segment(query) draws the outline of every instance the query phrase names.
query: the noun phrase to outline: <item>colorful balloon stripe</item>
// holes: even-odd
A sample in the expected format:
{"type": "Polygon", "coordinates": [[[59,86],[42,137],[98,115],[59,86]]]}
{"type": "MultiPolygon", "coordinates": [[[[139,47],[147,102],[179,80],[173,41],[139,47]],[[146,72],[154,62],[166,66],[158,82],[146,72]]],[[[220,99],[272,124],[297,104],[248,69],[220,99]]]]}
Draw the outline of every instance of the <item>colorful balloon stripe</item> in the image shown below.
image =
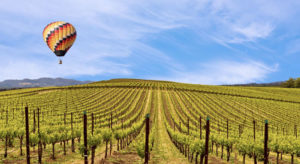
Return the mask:
{"type": "Polygon", "coordinates": [[[64,56],[66,52],[67,52],[74,42],[76,38],[76,31],[74,27],[70,24],[62,21],[57,21],[59,22],[54,22],[47,25],[44,30],[43,32],[43,36],[44,40],[50,49],[58,56],[64,56]]]}

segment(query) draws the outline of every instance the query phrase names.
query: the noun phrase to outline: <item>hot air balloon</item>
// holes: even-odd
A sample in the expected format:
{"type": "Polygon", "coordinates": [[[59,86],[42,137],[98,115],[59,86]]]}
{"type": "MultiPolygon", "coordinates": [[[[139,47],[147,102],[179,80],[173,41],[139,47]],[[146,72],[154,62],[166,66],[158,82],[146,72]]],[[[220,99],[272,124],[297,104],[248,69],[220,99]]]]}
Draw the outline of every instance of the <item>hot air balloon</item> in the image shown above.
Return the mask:
{"type": "MultiPolygon", "coordinates": [[[[67,52],[70,48],[74,42],[76,38],[76,31],[74,27],[69,23],[67,23],[62,21],[58,21],[49,24],[44,28],[43,35],[44,40],[50,49],[54,52],[57,57],[63,57],[67,52]]],[[[60,58],[59,63],[60,64],[62,64],[62,60],[60,58]]]]}

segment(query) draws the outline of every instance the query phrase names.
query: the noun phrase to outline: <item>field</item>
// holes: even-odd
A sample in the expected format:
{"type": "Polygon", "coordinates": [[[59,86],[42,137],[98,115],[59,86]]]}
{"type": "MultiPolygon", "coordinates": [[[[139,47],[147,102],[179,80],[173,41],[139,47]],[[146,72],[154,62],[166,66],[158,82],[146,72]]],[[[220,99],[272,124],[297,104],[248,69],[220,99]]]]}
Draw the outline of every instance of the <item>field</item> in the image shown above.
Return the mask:
{"type": "Polygon", "coordinates": [[[145,114],[150,113],[150,163],[183,163],[199,163],[203,157],[205,146],[206,126],[207,118],[209,118],[210,126],[209,154],[208,163],[255,163],[253,162],[263,163],[264,153],[264,145],[265,123],[268,119],[268,132],[269,162],[274,163],[300,163],[300,140],[298,136],[300,121],[300,89],[295,89],[264,87],[244,87],[196,85],[162,81],[127,79],[117,79],[99,82],[82,85],[63,87],[56,87],[34,88],[0,92],[0,163],[26,163],[25,112],[25,107],[28,107],[29,118],[31,163],[38,163],[39,155],[43,163],[83,163],[83,116],[85,111],[87,116],[88,136],[89,162],[102,163],[143,163],[145,136],[145,114]]]}

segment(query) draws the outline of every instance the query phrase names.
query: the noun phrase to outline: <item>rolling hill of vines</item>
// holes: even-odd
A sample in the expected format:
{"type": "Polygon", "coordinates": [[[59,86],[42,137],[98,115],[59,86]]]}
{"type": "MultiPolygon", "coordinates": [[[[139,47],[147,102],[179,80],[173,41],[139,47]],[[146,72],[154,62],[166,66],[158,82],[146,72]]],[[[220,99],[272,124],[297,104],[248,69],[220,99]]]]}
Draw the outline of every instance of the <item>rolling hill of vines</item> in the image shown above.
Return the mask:
{"type": "Polygon", "coordinates": [[[123,155],[117,156],[118,152],[130,151],[135,153],[138,158],[128,163],[143,163],[145,142],[145,114],[150,113],[150,163],[203,163],[206,121],[210,119],[209,161],[217,163],[254,163],[263,161],[264,145],[265,123],[268,122],[269,134],[268,146],[269,158],[271,162],[294,163],[300,163],[300,140],[298,136],[300,121],[300,89],[277,88],[267,87],[209,86],[150,80],[128,79],[115,79],[87,84],[62,87],[49,87],[14,90],[0,92],[0,163],[26,163],[26,154],[25,107],[28,108],[30,155],[31,163],[83,163],[83,116],[86,112],[88,125],[87,135],[89,162],[96,163],[109,163],[113,160],[118,161],[123,155]]]}

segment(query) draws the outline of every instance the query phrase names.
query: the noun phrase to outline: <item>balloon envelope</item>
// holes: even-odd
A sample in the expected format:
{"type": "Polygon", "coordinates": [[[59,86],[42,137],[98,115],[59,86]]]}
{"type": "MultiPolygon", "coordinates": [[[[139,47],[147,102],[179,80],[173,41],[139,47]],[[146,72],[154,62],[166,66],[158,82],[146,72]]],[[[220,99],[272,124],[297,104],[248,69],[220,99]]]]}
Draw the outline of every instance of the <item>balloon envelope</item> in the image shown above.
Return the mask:
{"type": "Polygon", "coordinates": [[[43,36],[44,40],[48,46],[56,55],[56,56],[61,57],[65,55],[66,53],[70,48],[74,42],[76,38],[76,31],[74,27],[69,23],[67,23],[62,21],[59,21],[48,24],[44,29],[43,34],[43,36]]]}

